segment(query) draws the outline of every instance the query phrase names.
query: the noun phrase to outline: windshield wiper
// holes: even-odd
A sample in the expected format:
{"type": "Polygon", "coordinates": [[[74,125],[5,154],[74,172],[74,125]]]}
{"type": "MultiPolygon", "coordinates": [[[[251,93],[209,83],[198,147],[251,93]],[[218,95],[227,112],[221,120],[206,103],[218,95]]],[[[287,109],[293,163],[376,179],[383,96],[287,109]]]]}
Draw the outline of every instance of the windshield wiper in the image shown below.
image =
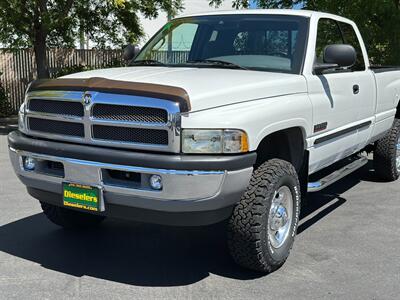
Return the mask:
{"type": "Polygon", "coordinates": [[[130,66],[135,65],[140,65],[157,66],[165,66],[165,64],[159,61],[150,59],[145,59],[147,60],[139,60],[133,61],[129,64],[130,66]]]}
{"type": "Polygon", "coordinates": [[[248,69],[244,67],[237,64],[221,60],[207,59],[199,59],[197,60],[189,60],[185,63],[192,64],[210,64],[215,66],[219,66],[232,68],[239,69],[248,70],[248,69]]]}

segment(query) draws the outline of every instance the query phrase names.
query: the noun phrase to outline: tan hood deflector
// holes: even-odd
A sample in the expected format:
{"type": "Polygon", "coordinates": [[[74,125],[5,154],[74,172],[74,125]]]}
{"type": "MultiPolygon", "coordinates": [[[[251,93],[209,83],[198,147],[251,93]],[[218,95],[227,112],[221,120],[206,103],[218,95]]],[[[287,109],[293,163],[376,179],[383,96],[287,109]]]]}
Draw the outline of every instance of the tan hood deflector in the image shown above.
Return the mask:
{"type": "Polygon", "coordinates": [[[86,79],[42,79],[33,81],[29,88],[28,92],[32,91],[47,90],[81,91],[95,91],[108,93],[134,95],[139,96],[162,99],[178,103],[180,107],[181,112],[188,112],[191,108],[189,96],[186,91],[182,88],[164,85],[113,80],[97,77],[86,79]]]}

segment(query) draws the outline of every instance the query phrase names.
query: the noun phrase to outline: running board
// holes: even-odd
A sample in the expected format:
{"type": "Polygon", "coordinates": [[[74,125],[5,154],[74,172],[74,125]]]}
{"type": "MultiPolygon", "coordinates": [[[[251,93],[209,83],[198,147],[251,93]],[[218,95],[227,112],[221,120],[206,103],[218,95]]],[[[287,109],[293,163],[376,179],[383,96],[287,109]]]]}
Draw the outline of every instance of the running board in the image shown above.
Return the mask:
{"type": "Polygon", "coordinates": [[[356,160],[353,161],[347,165],[343,167],[324,177],[318,181],[314,182],[309,182],[308,185],[308,192],[317,192],[329,186],[348,175],[355,171],[359,169],[368,163],[368,158],[366,157],[361,157],[356,160]]]}

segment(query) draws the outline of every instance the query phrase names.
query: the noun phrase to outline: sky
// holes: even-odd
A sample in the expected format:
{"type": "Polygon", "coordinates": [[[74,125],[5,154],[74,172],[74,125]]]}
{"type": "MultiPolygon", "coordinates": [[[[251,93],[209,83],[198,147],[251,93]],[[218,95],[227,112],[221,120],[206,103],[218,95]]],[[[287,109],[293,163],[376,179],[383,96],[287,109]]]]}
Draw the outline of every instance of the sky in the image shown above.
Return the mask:
{"type": "MultiPolygon", "coordinates": [[[[142,45],[162,27],[167,21],[167,17],[165,13],[160,12],[159,16],[155,19],[150,20],[141,15],[141,23],[143,27],[145,32],[145,36],[142,40],[140,44],[142,45]]],[[[205,0],[184,0],[184,10],[178,15],[184,15],[188,14],[205,12],[214,10],[216,9],[209,6],[209,1],[205,0]]],[[[225,0],[218,9],[221,10],[228,10],[232,9],[232,2],[229,0],[225,0]]]]}

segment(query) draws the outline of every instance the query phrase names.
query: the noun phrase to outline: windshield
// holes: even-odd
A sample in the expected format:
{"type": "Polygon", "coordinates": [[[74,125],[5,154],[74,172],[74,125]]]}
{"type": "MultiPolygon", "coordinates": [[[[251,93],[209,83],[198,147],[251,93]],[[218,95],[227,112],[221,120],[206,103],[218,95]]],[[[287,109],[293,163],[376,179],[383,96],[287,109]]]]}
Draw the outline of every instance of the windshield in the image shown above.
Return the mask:
{"type": "Polygon", "coordinates": [[[237,68],[265,71],[292,73],[300,74],[304,59],[306,42],[308,31],[308,18],[296,16],[270,15],[214,15],[176,19],[166,24],[147,44],[136,58],[130,64],[135,65],[145,65],[195,67],[237,68]]]}

